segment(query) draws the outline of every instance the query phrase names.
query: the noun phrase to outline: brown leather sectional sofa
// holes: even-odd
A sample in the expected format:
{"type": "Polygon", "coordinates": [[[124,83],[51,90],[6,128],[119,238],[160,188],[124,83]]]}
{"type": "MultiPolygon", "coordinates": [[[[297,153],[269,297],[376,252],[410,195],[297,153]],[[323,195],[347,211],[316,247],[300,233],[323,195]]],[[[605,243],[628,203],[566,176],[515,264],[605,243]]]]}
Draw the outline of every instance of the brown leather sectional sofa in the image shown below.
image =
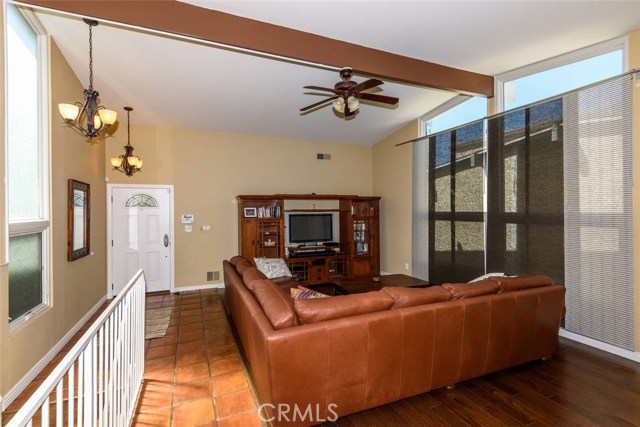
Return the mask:
{"type": "Polygon", "coordinates": [[[236,257],[224,262],[225,300],[250,366],[256,387],[269,419],[276,426],[308,426],[446,386],[526,362],[552,355],[557,351],[559,326],[564,307],[565,287],[556,285],[546,276],[536,275],[513,278],[493,278],[471,284],[444,285],[427,288],[386,288],[381,291],[320,299],[293,301],[287,291],[266,278],[245,259],[236,257]]]}

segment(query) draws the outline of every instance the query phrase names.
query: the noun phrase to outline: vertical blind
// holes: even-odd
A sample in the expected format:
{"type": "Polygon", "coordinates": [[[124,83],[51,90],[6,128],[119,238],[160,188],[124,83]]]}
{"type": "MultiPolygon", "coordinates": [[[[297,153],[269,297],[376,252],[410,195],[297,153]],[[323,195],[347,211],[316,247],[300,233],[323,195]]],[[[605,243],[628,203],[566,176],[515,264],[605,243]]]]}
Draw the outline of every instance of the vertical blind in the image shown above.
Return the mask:
{"type": "Polygon", "coordinates": [[[565,326],[567,330],[627,349],[634,349],[632,181],[632,112],[630,75],[623,75],[551,99],[430,136],[427,141],[414,144],[413,177],[413,274],[434,283],[468,281],[486,272],[503,272],[509,274],[544,273],[567,287],[567,311],[565,326]]]}
{"type": "Polygon", "coordinates": [[[480,121],[437,135],[429,140],[429,194],[433,195],[429,199],[429,279],[435,283],[465,281],[483,274],[485,261],[484,246],[484,189],[484,124],[480,121]]]}
{"type": "Polygon", "coordinates": [[[632,185],[632,117],[631,80],[628,76],[568,94],[563,100],[565,115],[565,140],[564,171],[565,193],[564,203],[565,221],[564,243],[567,311],[565,326],[567,330],[630,350],[634,350],[633,261],[632,185]]]}
{"type": "Polygon", "coordinates": [[[489,159],[487,173],[488,188],[487,195],[487,271],[504,272],[509,274],[538,273],[546,274],[559,283],[564,283],[563,246],[563,144],[562,133],[563,111],[561,98],[488,119],[488,153],[489,159]]]}

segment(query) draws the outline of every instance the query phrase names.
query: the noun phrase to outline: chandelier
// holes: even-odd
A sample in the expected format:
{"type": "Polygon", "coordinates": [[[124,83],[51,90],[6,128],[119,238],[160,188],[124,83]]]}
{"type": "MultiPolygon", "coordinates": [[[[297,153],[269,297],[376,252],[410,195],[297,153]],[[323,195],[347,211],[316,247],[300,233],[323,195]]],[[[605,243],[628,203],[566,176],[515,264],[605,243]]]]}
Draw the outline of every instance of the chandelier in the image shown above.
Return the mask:
{"type": "Polygon", "coordinates": [[[59,103],[58,107],[64,122],[73,127],[82,135],[89,139],[97,137],[101,132],[114,124],[117,117],[117,113],[102,106],[98,106],[98,99],[99,93],[93,89],[93,68],[92,45],[92,27],[98,25],[98,21],[86,19],[82,19],[89,27],[89,87],[83,91],[85,100],[84,103],[77,102],[74,104],[59,103]]]}
{"type": "Polygon", "coordinates": [[[127,176],[131,176],[135,173],[141,171],[143,161],[140,157],[133,154],[134,148],[130,143],[130,112],[134,109],[130,107],[123,107],[127,112],[127,144],[124,148],[126,152],[118,157],[112,157],[110,161],[114,169],[126,174],[127,176]]]}

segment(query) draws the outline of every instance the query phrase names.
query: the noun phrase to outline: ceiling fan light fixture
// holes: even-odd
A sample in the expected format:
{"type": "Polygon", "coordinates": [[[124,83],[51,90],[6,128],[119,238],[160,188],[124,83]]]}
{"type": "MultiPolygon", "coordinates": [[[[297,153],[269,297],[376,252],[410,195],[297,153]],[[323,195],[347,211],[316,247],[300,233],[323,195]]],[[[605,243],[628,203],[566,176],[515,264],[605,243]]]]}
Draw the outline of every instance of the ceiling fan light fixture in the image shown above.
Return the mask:
{"type": "Polygon", "coordinates": [[[345,101],[341,96],[333,101],[333,106],[334,110],[340,113],[344,113],[345,109],[345,101]]]}
{"type": "Polygon", "coordinates": [[[359,107],[360,103],[358,98],[354,96],[349,96],[349,97],[347,100],[347,104],[350,111],[356,111],[359,107]]]}

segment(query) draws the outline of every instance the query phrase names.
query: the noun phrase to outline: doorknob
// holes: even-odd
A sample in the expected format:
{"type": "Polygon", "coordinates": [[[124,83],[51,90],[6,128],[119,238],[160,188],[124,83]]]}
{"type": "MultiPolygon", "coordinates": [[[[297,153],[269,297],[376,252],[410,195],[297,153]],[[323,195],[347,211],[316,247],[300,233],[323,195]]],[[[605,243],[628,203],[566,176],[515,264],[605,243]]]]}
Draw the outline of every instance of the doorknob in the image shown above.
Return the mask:
{"type": "Polygon", "coordinates": [[[164,246],[167,247],[168,247],[169,243],[169,239],[168,234],[165,234],[164,237],[164,246]]]}

